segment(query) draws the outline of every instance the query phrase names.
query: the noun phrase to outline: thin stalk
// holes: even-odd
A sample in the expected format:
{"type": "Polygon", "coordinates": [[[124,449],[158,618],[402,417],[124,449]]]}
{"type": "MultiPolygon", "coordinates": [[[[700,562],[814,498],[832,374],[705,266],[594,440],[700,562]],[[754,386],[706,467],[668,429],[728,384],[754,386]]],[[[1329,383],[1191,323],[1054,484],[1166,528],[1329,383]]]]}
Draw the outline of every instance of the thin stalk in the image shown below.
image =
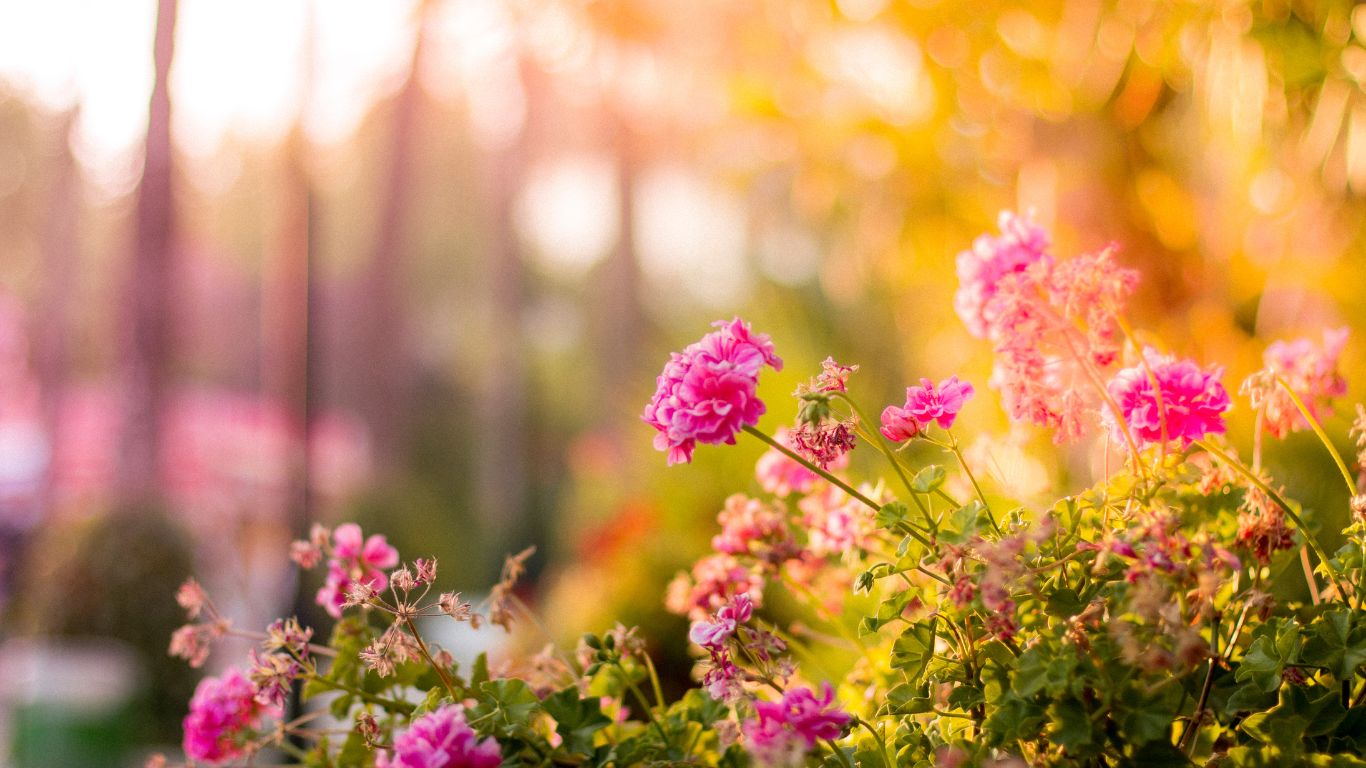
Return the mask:
{"type": "Polygon", "coordinates": [[[1204,715],[1204,710],[1211,692],[1214,673],[1219,656],[1218,646],[1219,617],[1217,613],[1212,619],[1211,634],[1211,640],[1212,644],[1208,670],[1203,683],[1201,692],[1192,718],[1188,721],[1178,742],[1178,749],[1193,748],[1199,729],[1199,724],[1204,715]]]}
{"type": "Polygon", "coordinates": [[[626,686],[633,694],[644,711],[651,725],[656,729],[664,743],[670,747],[675,746],[655,716],[652,708],[647,699],[618,660],[615,665],[620,671],[626,686]]]}
{"type": "Polygon", "coordinates": [[[1303,401],[1280,376],[1276,375],[1275,380],[1285,391],[1308,424],[1333,458],[1345,482],[1349,497],[1356,494],[1356,484],[1343,458],[1326,434],[1318,420],[1314,416],[1303,401]]]}
{"type": "Polygon", "coordinates": [[[422,655],[437,674],[452,700],[458,701],[460,698],[456,692],[454,683],[445,669],[435,661],[426,644],[418,630],[415,621],[409,616],[404,619],[411,633],[417,644],[422,655]]]}
{"type": "Polygon", "coordinates": [[[810,470],[842,490],[854,498],[876,511],[880,510],[882,506],[824,469],[815,464],[763,432],[751,426],[745,425],[744,431],[754,436],[810,470]]]}
{"type": "Polygon", "coordinates": [[[1002,536],[1003,532],[997,523],[984,494],[968,463],[965,459],[959,446],[959,442],[951,430],[946,430],[950,440],[949,444],[952,451],[970,482],[978,498],[986,512],[993,529],[1002,536]]]}
{"type": "Polygon", "coordinates": [[[1338,574],[1333,570],[1327,553],[1317,538],[1305,525],[1302,519],[1282,496],[1259,478],[1239,461],[1206,440],[1199,440],[1195,443],[1217,457],[1244,476],[1248,481],[1279,505],[1301,531],[1307,542],[1318,557],[1343,602],[1350,606],[1349,593],[1342,585],[1338,574]]]}
{"type": "Polygon", "coordinates": [[[830,749],[839,759],[842,765],[846,768],[854,768],[848,757],[838,746],[833,739],[825,739],[824,741],[830,749]]]}

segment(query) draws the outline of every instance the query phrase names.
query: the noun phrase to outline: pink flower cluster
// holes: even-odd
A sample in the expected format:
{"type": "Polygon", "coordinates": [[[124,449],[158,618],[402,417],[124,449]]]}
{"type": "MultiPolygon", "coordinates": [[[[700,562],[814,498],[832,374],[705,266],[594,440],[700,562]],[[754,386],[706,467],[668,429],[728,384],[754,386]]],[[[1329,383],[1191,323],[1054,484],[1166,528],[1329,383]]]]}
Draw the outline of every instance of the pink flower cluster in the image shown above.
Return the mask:
{"type": "Polygon", "coordinates": [[[200,681],[190,702],[188,715],[183,719],[183,750],[191,760],[214,764],[225,763],[248,753],[247,743],[254,733],[260,729],[263,716],[279,716],[280,709],[262,704],[257,695],[257,689],[238,669],[230,668],[220,678],[209,677],[200,681]]]}
{"type": "Polygon", "coordinates": [[[1137,284],[1137,273],[1115,263],[1112,248],[1060,262],[1047,254],[1048,235],[1030,220],[1002,213],[1000,237],[979,237],[972,249],[958,255],[960,286],[954,306],[972,334],[994,342],[996,357],[990,384],[1001,391],[1009,416],[1053,429],[1057,441],[1076,439],[1084,432],[1087,413],[1094,411],[1099,399],[1090,382],[1096,371],[1112,364],[1118,355],[1118,317],[1137,284]]]}
{"type": "Polygon", "coordinates": [[[501,747],[492,737],[480,741],[476,732],[467,724],[463,708],[455,705],[445,705],[415,720],[408,729],[395,739],[392,753],[382,751],[377,754],[376,768],[495,768],[502,763],[501,747]]]}
{"type": "Polygon", "coordinates": [[[1277,341],[1268,346],[1264,354],[1265,375],[1251,377],[1243,388],[1252,395],[1253,407],[1262,409],[1264,428],[1279,439],[1294,430],[1304,428],[1307,424],[1288,393],[1271,377],[1278,376],[1300,398],[1309,412],[1317,419],[1331,412],[1331,399],[1345,395],[1347,391],[1347,382],[1338,370],[1338,360],[1347,340],[1348,328],[1324,329],[1322,346],[1305,337],[1289,342],[1277,341]]]}
{"type": "Polygon", "coordinates": [[[818,741],[838,738],[852,717],[834,702],[834,691],[828,683],[824,683],[819,698],[809,687],[790,688],[779,702],[756,701],[756,717],[745,722],[742,727],[750,754],[759,764],[767,766],[800,764],[801,757],[815,746],[818,741]]]}
{"type": "Polygon", "coordinates": [[[718,520],[722,527],[722,532],[712,538],[712,548],[717,552],[734,555],[751,555],[763,561],[776,564],[796,555],[800,550],[792,535],[784,509],[776,504],[768,504],[741,494],[733,494],[726,501],[718,520]]]}
{"type": "Polygon", "coordinates": [[[906,401],[902,407],[888,406],[881,414],[881,433],[891,441],[900,442],[913,438],[934,422],[944,429],[950,428],[961,408],[975,392],[971,383],[961,382],[953,375],[936,386],[929,378],[921,378],[921,385],[906,388],[906,401]]]}
{"type": "Polygon", "coordinates": [[[679,353],[674,353],[657,379],[657,390],[641,418],[657,430],[655,445],[658,450],[667,451],[669,465],[690,462],[696,444],[733,444],[737,433],[744,427],[754,425],[766,409],[756,394],[758,375],[765,364],[779,371],[783,365],[767,335],[753,333],[748,324],[737,317],[730,322],[720,321],[714,325],[718,328],[679,353]]]}
{"type": "Polygon", "coordinates": [[[734,556],[722,553],[704,557],[695,563],[690,574],[680,573],[668,586],[666,606],[671,612],[697,619],[717,610],[738,595],[747,595],[756,607],[761,604],[765,579],[754,569],[741,564],[734,556]]]}
{"type": "MultiPolygon", "coordinates": [[[[807,549],[816,556],[838,555],[855,548],[866,547],[876,527],[872,512],[868,507],[842,490],[832,485],[825,485],[817,492],[802,498],[798,503],[808,535],[807,549]]],[[[877,495],[873,489],[866,486],[859,489],[871,497],[877,495]]]]}
{"type": "Polygon", "coordinates": [[[332,617],[339,617],[353,586],[364,585],[378,593],[387,588],[388,580],[384,570],[395,567],[400,560],[396,549],[388,544],[385,536],[378,534],[365,538],[359,526],[353,523],[346,523],[333,530],[327,578],[317,594],[316,600],[332,617]]]}
{"type": "MultiPolygon", "coordinates": [[[[1119,371],[1107,386],[1109,393],[1120,409],[1131,433],[1140,446],[1178,440],[1185,446],[1210,434],[1222,434],[1225,430],[1223,414],[1231,405],[1230,397],[1220,382],[1222,368],[1202,370],[1193,362],[1159,354],[1150,348],[1144,348],[1144,363],[1119,371]]],[[[1106,417],[1116,441],[1124,441],[1122,425],[1107,410],[1106,417]]]]}

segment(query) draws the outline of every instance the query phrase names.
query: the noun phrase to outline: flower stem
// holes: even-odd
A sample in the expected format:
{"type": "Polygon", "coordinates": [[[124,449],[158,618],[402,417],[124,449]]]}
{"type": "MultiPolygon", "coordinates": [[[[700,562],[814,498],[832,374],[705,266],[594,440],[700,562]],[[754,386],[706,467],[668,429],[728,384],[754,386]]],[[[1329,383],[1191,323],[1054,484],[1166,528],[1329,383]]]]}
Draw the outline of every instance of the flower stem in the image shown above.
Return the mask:
{"type": "Polygon", "coordinates": [[[416,623],[410,615],[405,619],[409,629],[417,643],[423,656],[437,674],[453,701],[458,701],[460,697],[456,692],[454,684],[446,670],[435,661],[426,644],[416,627],[416,623]]]}
{"type": "Polygon", "coordinates": [[[1356,494],[1356,484],[1343,458],[1326,434],[1321,425],[1298,395],[1280,376],[1276,375],[1275,380],[1286,392],[1301,414],[1333,458],[1346,484],[1349,497],[1356,494]]]}
{"type": "Polygon", "coordinates": [[[784,454],[839,488],[854,498],[876,511],[880,510],[882,506],[824,469],[813,463],[765,433],[751,426],[745,425],[744,431],[754,436],[784,454]]]}
{"type": "Polygon", "coordinates": [[[1302,519],[1282,496],[1263,481],[1239,461],[1206,440],[1194,441],[1208,452],[1214,455],[1244,476],[1250,483],[1280,506],[1302,532],[1306,541],[1315,552],[1333,584],[1341,600],[1350,606],[1349,592],[1343,587],[1338,574],[1334,572],[1326,551],[1316,537],[1305,525],[1302,519]]]}

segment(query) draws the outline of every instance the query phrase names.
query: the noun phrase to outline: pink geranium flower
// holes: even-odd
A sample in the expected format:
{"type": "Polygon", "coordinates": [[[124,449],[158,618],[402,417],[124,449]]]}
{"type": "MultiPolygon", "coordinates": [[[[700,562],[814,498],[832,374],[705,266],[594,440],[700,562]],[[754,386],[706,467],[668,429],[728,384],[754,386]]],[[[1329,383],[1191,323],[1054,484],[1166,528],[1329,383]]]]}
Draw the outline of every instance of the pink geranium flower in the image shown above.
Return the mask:
{"type": "MultiPolygon", "coordinates": [[[[1136,441],[1144,445],[1179,439],[1183,446],[1211,434],[1219,434],[1225,431],[1223,414],[1232,405],[1229,395],[1220,382],[1221,367],[1205,371],[1189,360],[1177,360],[1146,347],[1144,354],[1147,365],[1138,365],[1119,371],[1108,385],[1108,391],[1118,405],[1136,441]],[[1154,391],[1151,378],[1157,380],[1158,390],[1154,391]]],[[[1108,410],[1105,415],[1116,441],[1123,441],[1123,429],[1108,410]]]]}
{"type": "Polygon", "coordinates": [[[971,383],[959,382],[957,376],[952,376],[936,385],[930,379],[922,378],[921,385],[907,388],[905,404],[901,407],[889,406],[882,412],[880,432],[891,441],[899,442],[913,438],[932,423],[938,424],[941,428],[948,429],[967,400],[971,398],[975,391],[971,383]]]}
{"type": "Polygon", "coordinates": [[[834,692],[828,683],[824,683],[819,697],[809,688],[804,687],[789,689],[779,702],[758,701],[755,705],[756,717],[745,722],[743,728],[750,754],[759,764],[768,766],[793,764],[804,754],[815,747],[818,740],[837,739],[852,718],[834,702],[834,692]]]}
{"type": "Polygon", "coordinates": [[[766,408],[756,395],[758,376],[764,364],[780,371],[782,365],[768,336],[752,332],[745,322],[736,318],[729,322],[722,321],[715,324],[717,329],[679,353],[674,353],[657,379],[657,390],[641,417],[658,431],[655,440],[656,449],[668,452],[669,465],[690,461],[696,443],[713,444],[734,444],[736,435],[743,427],[755,425],[766,408]]]}
{"type": "Polygon", "coordinates": [[[395,739],[392,752],[380,751],[377,756],[375,768],[495,768],[502,764],[501,747],[491,736],[480,741],[476,732],[467,724],[463,708],[455,705],[446,705],[415,720],[410,727],[395,739]]]}
{"type": "Polygon", "coordinates": [[[720,609],[715,616],[713,621],[700,620],[693,623],[690,629],[689,638],[692,642],[711,651],[719,651],[724,645],[725,641],[733,635],[738,626],[751,618],[753,605],[752,601],[747,594],[740,594],[720,609]]]}
{"type": "Polygon", "coordinates": [[[222,764],[247,754],[246,744],[261,727],[262,718],[267,715],[279,716],[280,709],[264,705],[257,698],[257,689],[238,669],[230,668],[219,677],[209,677],[200,681],[189,705],[189,712],[183,721],[183,749],[189,759],[214,764],[222,764]]]}
{"type": "Polygon", "coordinates": [[[349,592],[356,584],[364,584],[379,593],[387,588],[388,580],[384,571],[398,565],[399,556],[395,548],[388,544],[385,536],[376,533],[365,539],[359,526],[353,523],[346,523],[336,528],[332,535],[331,554],[328,563],[328,575],[315,600],[333,617],[339,617],[349,592]]]}

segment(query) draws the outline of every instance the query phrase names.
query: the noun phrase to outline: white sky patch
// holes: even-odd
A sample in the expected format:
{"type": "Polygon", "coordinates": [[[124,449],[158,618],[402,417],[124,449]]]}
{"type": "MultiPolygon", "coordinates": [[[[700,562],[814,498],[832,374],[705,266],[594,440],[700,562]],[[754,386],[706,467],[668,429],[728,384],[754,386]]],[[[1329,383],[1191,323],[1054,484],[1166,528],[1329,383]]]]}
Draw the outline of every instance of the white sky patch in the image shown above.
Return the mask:
{"type": "Polygon", "coordinates": [[[581,276],[607,255],[617,242],[620,217],[620,197],[614,165],[609,157],[576,153],[533,166],[516,205],[515,223],[520,236],[532,246],[538,261],[552,273],[572,278],[581,276]]]}
{"type": "Polygon", "coordinates": [[[667,298],[682,290],[706,306],[731,310],[741,304],[753,283],[745,260],[746,224],[742,203],[733,195],[708,183],[698,174],[679,167],[662,167],[643,173],[637,192],[635,214],[636,237],[642,265],[662,296],[667,298]]]}
{"type": "MultiPolygon", "coordinates": [[[[79,102],[78,155],[96,178],[122,179],[128,172],[128,156],[141,147],[153,77],[152,49],[157,3],[153,0],[43,0],[0,0],[0,78],[19,87],[49,109],[63,109],[79,102]]],[[[179,149],[195,155],[210,154],[229,133],[266,141],[278,139],[299,114],[306,63],[306,29],[310,0],[180,0],[171,86],[175,140],[179,149]]],[[[306,125],[316,141],[339,142],[350,136],[372,103],[396,86],[405,71],[413,41],[414,1],[312,0],[315,24],[314,79],[306,125]]]]}

